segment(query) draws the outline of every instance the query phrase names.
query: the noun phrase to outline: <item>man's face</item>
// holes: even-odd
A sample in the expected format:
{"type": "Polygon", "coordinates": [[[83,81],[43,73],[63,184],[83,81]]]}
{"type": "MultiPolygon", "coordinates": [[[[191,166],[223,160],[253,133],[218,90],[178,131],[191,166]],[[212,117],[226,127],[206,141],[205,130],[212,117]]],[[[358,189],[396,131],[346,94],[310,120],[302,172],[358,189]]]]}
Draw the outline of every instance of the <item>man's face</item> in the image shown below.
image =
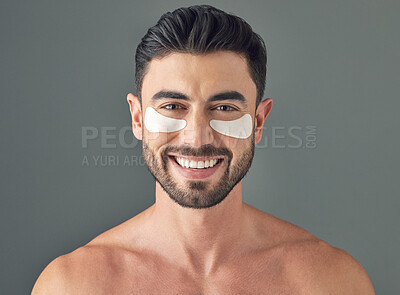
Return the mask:
{"type": "Polygon", "coordinates": [[[256,94],[256,86],[249,74],[245,58],[233,52],[217,52],[212,54],[200,55],[174,53],[160,59],[154,59],[149,63],[147,72],[143,80],[141,116],[144,124],[146,115],[153,120],[145,110],[149,107],[165,117],[186,121],[186,126],[181,130],[170,132],[150,132],[145,124],[141,126],[144,159],[151,173],[173,200],[181,206],[195,208],[207,208],[215,205],[222,201],[249,170],[254,154],[254,125],[256,94]],[[210,126],[210,120],[217,120],[223,123],[241,118],[246,114],[251,115],[251,135],[244,138],[219,133],[210,126]]]}

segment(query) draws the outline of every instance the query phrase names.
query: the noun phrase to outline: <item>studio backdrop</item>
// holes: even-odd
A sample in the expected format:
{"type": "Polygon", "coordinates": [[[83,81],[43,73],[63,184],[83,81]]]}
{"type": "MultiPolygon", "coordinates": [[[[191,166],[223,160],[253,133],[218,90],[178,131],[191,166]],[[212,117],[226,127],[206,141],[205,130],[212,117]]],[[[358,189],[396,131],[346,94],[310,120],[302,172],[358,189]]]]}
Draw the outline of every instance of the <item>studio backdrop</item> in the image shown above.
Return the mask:
{"type": "Polygon", "coordinates": [[[183,6],[207,3],[244,18],[265,41],[268,53],[267,76],[265,96],[274,99],[274,105],[265,125],[263,137],[258,145],[252,166],[244,181],[244,201],[268,213],[300,226],[332,245],[345,250],[361,263],[371,278],[377,294],[400,294],[399,154],[400,40],[400,1],[340,1],[213,1],[207,2],[181,1],[20,1],[3,0],[0,5],[1,138],[0,163],[1,174],[0,197],[1,255],[0,294],[29,294],[38,275],[50,261],[83,245],[99,234],[138,214],[154,202],[155,183],[143,161],[141,143],[133,137],[130,127],[131,122],[126,96],[129,92],[135,93],[134,76],[134,53],[140,39],[164,12],[183,6]]]}

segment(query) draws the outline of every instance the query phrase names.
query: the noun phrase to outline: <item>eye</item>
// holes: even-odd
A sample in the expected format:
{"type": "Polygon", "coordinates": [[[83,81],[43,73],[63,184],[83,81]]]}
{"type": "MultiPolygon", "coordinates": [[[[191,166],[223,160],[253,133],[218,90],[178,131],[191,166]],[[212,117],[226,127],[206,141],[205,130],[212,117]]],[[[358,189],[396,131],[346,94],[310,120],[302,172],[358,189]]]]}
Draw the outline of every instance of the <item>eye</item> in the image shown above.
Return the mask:
{"type": "Polygon", "coordinates": [[[182,107],[180,105],[176,104],[169,104],[162,107],[163,108],[164,108],[168,110],[173,110],[182,109],[182,107]]]}
{"type": "Polygon", "coordinates": [[[215,108],[217,109],[217,110],[229,112],[230,111],[235,111],[236,109],[230,106],[226,105],[222,105],[215,108]]]}

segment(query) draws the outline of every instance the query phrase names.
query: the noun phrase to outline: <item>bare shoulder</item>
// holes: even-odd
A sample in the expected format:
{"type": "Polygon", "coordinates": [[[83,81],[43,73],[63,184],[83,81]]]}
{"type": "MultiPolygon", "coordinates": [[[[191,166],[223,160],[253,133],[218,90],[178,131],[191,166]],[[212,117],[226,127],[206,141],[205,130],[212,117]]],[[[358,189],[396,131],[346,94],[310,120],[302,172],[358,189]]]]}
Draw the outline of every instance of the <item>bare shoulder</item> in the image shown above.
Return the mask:
{"type": "Polygon", "coordinates": [[[82,263],[77,263],[77,261],[84,251],[84,248],[79,248],[73,252],[58,257],[49,263],[40,275],[35,284],[32,291],[32,295],[53,294],[71,294],[74,283],[74,277],[77,273],[78,277],[83,270],[81,267],[82,263]]]}
{"type": "Polygon", "coordinates": [[[115,293],[115,284],[120,280],[124,280],[126,285],[125,272],[132,256],[126,253],[126,250],[98,245],[87,245],[77,249],[70,253],[61,256],[52,261],[41,273],[34,286],[32,292],[33,295],[58,294],[107,294],[107,290],[111,288],[115,293]]]}
{"type": "Polygon", "coordinates": [[[333,295],[338,294],[354,295],[358,294],[369,295],[375,294],[372,284],[366,272],[359,262],[344,250],[337,248],[318,238],[304,229],[289,223],[284,222],[277,227],[281,227],[286,236],[277,247],[284,258],[285,269],[288,275],[305,294],[329,294],[333,295]]]}
{"type": "Polygon", "coordinates": [[[300,243],[291,245],[286,248],[288,263],[288,269],[291,277],[310,294],[346,294],[353,295],[360,294],[371,295],[375,294],[372,284],[366,272],[359,262],[358,262],[349,254],[344,250],[334,247],[323,241],[319,240],[300,243]]]}
{"type": "Polygon", "coordinates": [[[99,235],[85,245],[67,254],[61,256],[51,261],[41,273],[34,286],[32,291],[32,295],[59,294],[111,294],[106,290],[118,291],[118,282],[124,280],[124,283],[120,286],[127,286],[131,280],[130,273],[131,266],[136,264],[138,255],[132,248],[128,249],[123,246],[128,243],[121,238],[128,235],[129,222],[135,221],[132,219],[121,224],[99,235]]]}
{"type": "Polygon", "coordinates": [[[66,284],[65,277],[68,268],[68,264],[63,256],[60,256],[52,261],[42,272],[36,282],[34,286],[31,294],[35,295],[50,294],[65,294],[65,288],[66,284]]]}
{"type": "Polygon", "coordinates": [[[275,257],[280,257],[285,270],[285,276],[289,278],[296,285],[298,290],[302,289],[304,294],[347,294],[351,295],[360,294],[371,295],[375,294],[373,286],[368,275],[360,263],[344,250],[337,248],[318,238],[303,228],[254,208],[252,208],[254,215],[261,221],[256,223],[261,228],[266,228],[261,236],[270,242],[267,252],[275,257]]]}

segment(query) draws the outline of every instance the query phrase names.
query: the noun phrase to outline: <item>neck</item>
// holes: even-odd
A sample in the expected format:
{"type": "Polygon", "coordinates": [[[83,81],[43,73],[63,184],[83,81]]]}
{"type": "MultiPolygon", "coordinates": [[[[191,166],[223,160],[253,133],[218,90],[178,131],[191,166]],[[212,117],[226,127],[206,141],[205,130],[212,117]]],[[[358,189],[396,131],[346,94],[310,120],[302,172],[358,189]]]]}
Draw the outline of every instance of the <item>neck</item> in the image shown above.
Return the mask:
{"type": "Polygon", "coordinates": [[[242,191],[241,182],[237,184],[225,199],[217,205],[206,209],[195,209],[182,207],[173,201],[157,182],[156,185],[156,202],[152,209],[150,216],[153,232],[162,244],[162,248],[168,253],[174,253],[176,261],[182,261],[198,272],[199,270],[207,275],[213,272],[222,262],[239,254],[243,249],[243,242],[247,239],[243,236],[249,233],[249,224],[246,218],[244,203],[242,201],[242,191]]]}

